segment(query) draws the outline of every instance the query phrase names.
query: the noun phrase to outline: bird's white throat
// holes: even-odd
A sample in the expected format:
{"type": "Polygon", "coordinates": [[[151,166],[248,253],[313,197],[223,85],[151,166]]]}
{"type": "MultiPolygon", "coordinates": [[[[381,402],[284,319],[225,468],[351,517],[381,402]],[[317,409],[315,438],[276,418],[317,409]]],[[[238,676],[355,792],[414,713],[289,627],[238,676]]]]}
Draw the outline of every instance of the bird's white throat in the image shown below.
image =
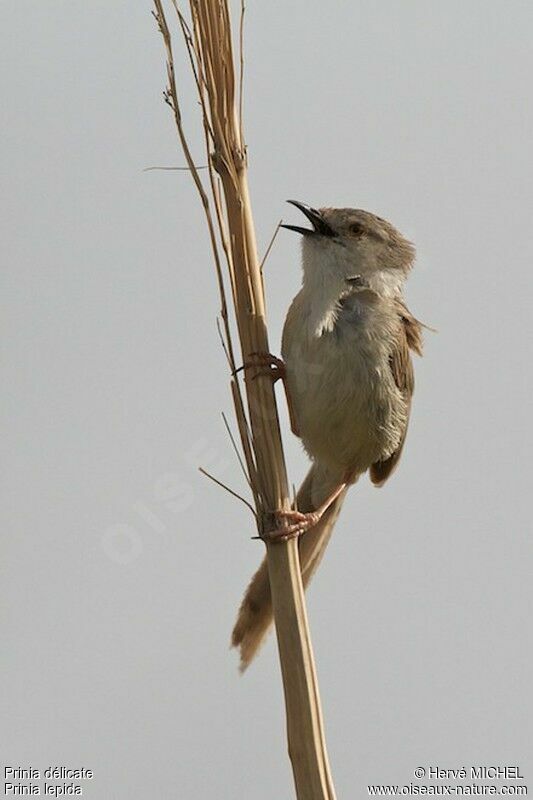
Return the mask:
{"type": "Polygon", "coordinates": [[[363,285],[382,297],[390,298],[400,295],[406,278],[402,270],[373,268],[364,263],[356,264],[343,245],[334,241],[309,239],[303,238],[302,247],[303,281],[300,296],[306,308],[308,331],[310,336],[319,337],[334,329],[340,308],[339,301],[353,290],[349,280],[361,275],[363,285]]]}

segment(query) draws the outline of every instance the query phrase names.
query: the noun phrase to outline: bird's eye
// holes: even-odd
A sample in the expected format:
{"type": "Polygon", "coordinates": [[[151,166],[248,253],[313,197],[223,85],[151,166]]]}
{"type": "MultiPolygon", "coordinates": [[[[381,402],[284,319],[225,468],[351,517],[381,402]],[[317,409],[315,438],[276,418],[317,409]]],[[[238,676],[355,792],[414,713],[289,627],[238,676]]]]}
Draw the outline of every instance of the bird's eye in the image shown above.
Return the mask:
{"type": "Polygon", "coordinates": [[[364,233],[364,228],[362,224],[360,223],[352,223],[349,229],[352,234],[359,237],[360,236],[364,233]]]}

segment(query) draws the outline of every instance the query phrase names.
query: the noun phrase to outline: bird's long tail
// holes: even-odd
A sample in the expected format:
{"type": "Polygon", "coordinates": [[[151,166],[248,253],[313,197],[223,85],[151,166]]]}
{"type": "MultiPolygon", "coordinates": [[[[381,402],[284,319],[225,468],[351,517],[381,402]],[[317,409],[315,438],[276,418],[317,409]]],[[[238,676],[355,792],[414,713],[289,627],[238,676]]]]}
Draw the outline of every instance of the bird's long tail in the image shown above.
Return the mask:
{"type": "MultiPolygon", "coordinates": [[[[232,646],[240,648],[240,668],[243,672],[252,661],[272,622],[272,607],[267,563],[265,558],[249,584],[240,607],[236,623],[232,635],[232,646]]],[[[306,588],[322,558],[346,494],[346,489],[332,504],[324,514],[318,523],[299,539],[299,553],[303,584],[306,588]]],[[[338,483],[339,478],[316,462],[308,473],[297,495],[296,508],[303,513],[315,510],[334,489],[338,483]]]]}

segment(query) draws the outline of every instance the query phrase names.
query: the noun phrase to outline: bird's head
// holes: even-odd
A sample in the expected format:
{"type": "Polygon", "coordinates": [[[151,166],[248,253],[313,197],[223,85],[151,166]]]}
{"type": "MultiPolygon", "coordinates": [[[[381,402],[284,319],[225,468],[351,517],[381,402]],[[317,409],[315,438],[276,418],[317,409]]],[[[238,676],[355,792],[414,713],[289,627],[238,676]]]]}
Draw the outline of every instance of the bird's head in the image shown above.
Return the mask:
{"type": "Polygon", "coordinates": [[[348,208],[325,208],[315,209],[297,201],[288,201],[305,214],[312,227],[308,228],[284,224],[285,228],[298,232],[303,235],[303,256],[304,278],[319,279],[322,270],[324,280],[329,275],[344,279],[359,276],[374,290],[387,293],[399,291],[414,261],[415,247],[388,221],[366,211],[348,208]]]}

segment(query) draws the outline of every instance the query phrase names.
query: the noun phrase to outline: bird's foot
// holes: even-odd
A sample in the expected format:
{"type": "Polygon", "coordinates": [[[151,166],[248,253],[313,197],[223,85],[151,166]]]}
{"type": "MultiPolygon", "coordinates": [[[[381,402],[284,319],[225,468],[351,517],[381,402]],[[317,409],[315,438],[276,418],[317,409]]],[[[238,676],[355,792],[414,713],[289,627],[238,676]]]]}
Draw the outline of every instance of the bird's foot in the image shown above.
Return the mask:
{"type": "Polygon", "coordinates": [[[271,542],[278,542],[301,536],[317,524],[325,513],[347,487],[353,478],[353,472],[348,472],[343,483],[339,483],[327,498],[318,508],[311,512],[302,513],[295,509],[287,511],[276,510],[272,516],[275,523],[274,528],[266,531],[259,537],[266,541],[271,542]]]}
{"type": "Polygon", "coordinates": [[[269,377],[274,385],[278,380],[282,380],[285,391],[291,429],[295,436],[300,436],[292,401],[287,385],[286,378],[286,368],[283,360],[269,353],[261,353],[253,352],[240,368],[236,369],[234,375],[243,370],[252,369],[256,371],[252,378],[252,381],[261,376],[269,377]]]}
{"type": "Polygon", "coordinates": [[[321,517],[323,512],[319,511],[304,513],[293,510],[288,511],[276,511],[273,515],[275,525],[273,529],[264,532],[261,537],[265,541],[272,543],[277,542],[283,542],[300,536],[317,524],[321,517]]]}
{"type": "Polygon", "coordinates": [[[244,362],[242,366],[235,371],[237,373],[242,370],[255,369],[256,373],[251,380],[254,380],[260,376],[267,376],[271,378],[274,383],[280,379],[284,380],[286,375],[285,365],[283,360],[269,353],[259,353],[255,352],[250,354],[249,359],[244,362]]]}

